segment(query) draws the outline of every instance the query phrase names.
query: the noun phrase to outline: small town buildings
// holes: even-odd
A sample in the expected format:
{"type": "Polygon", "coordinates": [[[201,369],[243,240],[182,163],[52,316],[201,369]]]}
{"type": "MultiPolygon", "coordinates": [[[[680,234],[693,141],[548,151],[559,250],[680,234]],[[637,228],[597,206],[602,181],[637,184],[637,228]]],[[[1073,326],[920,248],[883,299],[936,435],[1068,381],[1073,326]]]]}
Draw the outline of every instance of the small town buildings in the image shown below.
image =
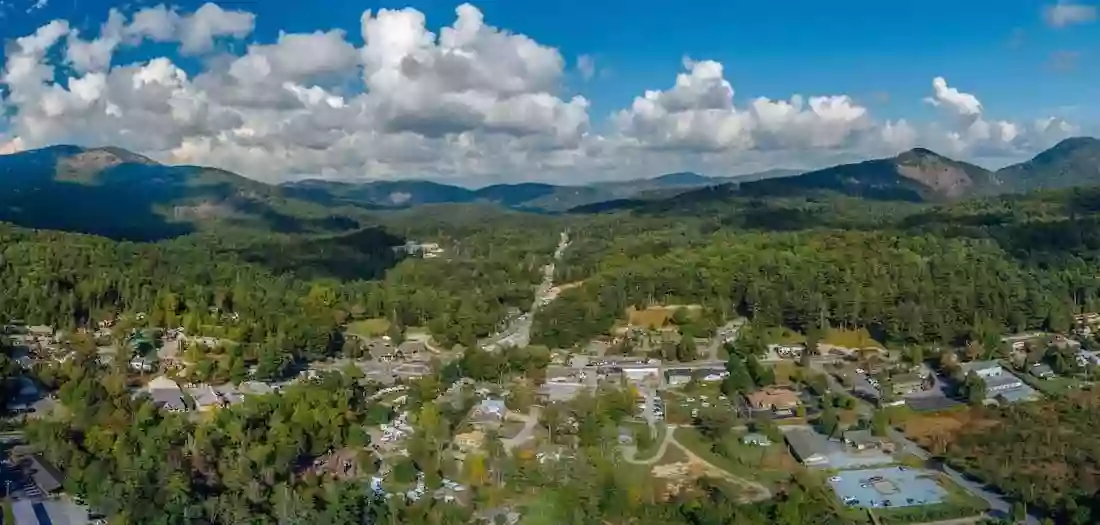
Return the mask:
{"type": "Polygon", "coordinates": [[[626,364],[619,366],[623,377],[632,382],[641,382],[650,379],[659,379],[661,374],[661,367],[659,363],[647,364],[627,365],[626,364]]]}
{"type": "Polygon", "coordinates": [[[965,363],[960,366],[963,378],[973,372],[985,382],[986,390],[988,394],[993,395],[1000,392],[1017,388],[1024,386],[1023,382],[1017,377],[1004,369],[1001,365],[994,361],[974,361],[976,362],[965,363]]]}
{"type": "Polygon", "coordinates": [[[741,440],[742,444],[757,446],[764,446],[764,447],[772,445],[772,441],[765,435],[758,433],[749,433],[742,436],[741,440]]]}
{"type": "Polygon", "coordinates": [[[923,390],[926,380],[918,374],[901,374],[890,377],[890,386],[893,394],[902,396],[922,391],[923,390]]]}
{"type": "Polygon", "coordinates": [[[206,412],[226,406],[228,404],[216,390],[211,385],[201,384],[186,388],[186,391],[194,402],[196,409],[201,412],[206,412]]]}
{"type": "Polygon", "coordinates": [[[136,356],[130,360],[129,367],[133,370],[139,372],[151,372],[157,369],[155,360],[140,356],[136,356]]]}
{"type": "Polygon", "coordinates": [[[843,439],[846,445],[860,451],[865,450],[883,448],[885,441],[877,436],[874,436],[870,430],[848,430],[843,433],[843,439]]]}
{"type": "Polygon", "coordinates": [[[768,347],[769,352],[784,358],[795,358],[800,357],[802,353],[805,349],[805,345],[801,344],[769,344],[768,347]]]}
{"type": "Polygon", "coordinates": [[[785,432],[785,437],[794,456],[802,463],[807,466],[821,466],[829,464],[827,453],[827,442],[825,437],[809,429],[798,428],[785,432]]]}
{"type": "Polygon", "coordinates": [[[154,405],[170,412],[182,412],[188,410],[183,398],[183,391],[176,382],[162,375],[157,377],[150,381],[146,388],[152,398],[154,405]]]}
{"type": "Polygon", "coordinates": [[[1017,351],[1022,350],[1032,341],[1040,338],[1044,336],[1044,333],[1040,332],[1029,332],[1002,337],[1002,342],[1010,344],[1012,349],[1017,351]]]}
{"type": "Polygon", "coordinates": [[[39,454],[33,454],[22,457],[17,463],[26,476],[32,479],[34,483],[43,493],[50,494],[59,492],[63,486],[64,478],[61,472],[39,454]]]}
{"type": "Polygon", "coordinates": [[[1075,355],[1075,359],[1078,366],[1083,367],[1090,366],[1100,366],[1100,353],[1093,351],[1087,351],[1082,349],[1078,349],[1075,355]]]}
{"type": "Polygon", "coordinates": [[[767,388],[746,394],[746,399],[753,410],[759,411],[763,411],[767,410],[776,415],[793,415],[798,406],[801,402],[797,394],[791,390],[779,388],[767,388]]]}
{"type": "Polygon", "coordinates": [[[1041,363],[1035,363],[1028,371],[1028,373],[1037,378],[1046,379],[1052,378],[1056,375],[1049,365],[1041,363]]]}
{"type": "Polygon", "coordinates": [[[504,401],[499,399],[484,399],[474,408],[470,418],[476,422],[501,422],[507,413],[507,408],[504,401]]]}
{"type": "Polygon", "coordinates": [[[55,332],[52,327],[44,325],[35,325],[27,328],[28,335],[34,340],[38,342],[54,342],[55,332]]]}

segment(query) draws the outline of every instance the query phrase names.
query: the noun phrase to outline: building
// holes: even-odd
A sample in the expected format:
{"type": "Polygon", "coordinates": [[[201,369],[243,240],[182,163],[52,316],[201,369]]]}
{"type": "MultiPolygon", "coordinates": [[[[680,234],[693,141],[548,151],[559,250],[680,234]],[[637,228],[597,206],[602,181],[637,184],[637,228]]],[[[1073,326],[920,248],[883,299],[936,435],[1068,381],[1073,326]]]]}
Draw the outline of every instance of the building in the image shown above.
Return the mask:
{"type": "Polygon", "coordinates": [[[1090,365],[1095,366],[1100,366],[1100,354],[1094,351],[1088,351],[1079,349],[1074,356],[1079,367],[1085,367],[1090,365]]]}
{"type": "Polygon", "coordinates": [[[211,385],[201,384],[193,387],[189,387],[185,390],[194,402],[196,409],[201,412],[205,412],[226,406],[228,404],[211,385]]]}
{"type": "Polygon", "coordinates": [[[485,441],[485,434],[479,430],[472,430],[474,431],[459,434],[454,437],[454,444],[464,453],[468,453],[472,451],[481,449],[484,445],[485,441]]]}
{"type": "Polygon", "coordinates": [[[1022,350],[1027,347],[1030,342],[1043,336],[1043,332],[1032,332],[1028,333],[1023,333],[1002,337],[1001,342],[1010,344],[1012,349],[1018,351],[1022,350]]]}
{"type": "Polygon", "coordinates": [[[890,383],[893,394],[902,396],[922,391],[925,385],[925,379],[917,374],[903,374],[890,377],[890,383]]]}
{"type": "Polygon", "coordinates": [[[659,364],[641,364],[637,365],[622,365],[620,368],[622,375],[628,380],[636,382],[644,381],[648,379],[658,379],[661,374],[661,368],[659,364]]]}
{"type": "Polygon", "coordinates": [[[397,357],[409,361],[414,361],[422,359],[427,349],[425,342],[413,340],[408,340],[401,343],[397,349],[397,357]]]}
{"type": "Polygon", "coordinates": [[[823,466],[829,464],[829,459],[827,455],[827,443],[825,437],[809,429],[798,428],[785,432],[785,438],[794,456],[803,464],[807,466],[823,466]]]}
{"type": "Polygon", "coordinates": [[[768,347],[769,352],[773,353],[783,358],[795,358],[800,357],[805,348],[804,344],[769,344],[768,347]]]}
{"type": "Polygon", "coordinates": [[[792,415],[800,404],[800,400],[797,394],[793,391],[787,389],[775,388],[766,388],[764,389],[750,393],[745,396],[751,408],[756,411],[762,411],[767,410],[777,415],[792,415]]]}
{"type": "Polygon", "coordinates": [[[1007,371],[1000,365],[993,361],[975,361],[977,362],[964,363],[960,368],[964,378],[972,372],[985,381],[986,391],[990,398],[997,394],[1005,391],[1023,387],[1024,383],[1019,378],[1007,371]]]}
{"type": "Polygon", "coordinates": [[[182,412],[188,410],[183,398],[183,391],[176,382],[162,375],[155,378],[148,383],[147,389],[153,401],[154,405],[170,412],[182,412]]]}
{"type": "Polygon", "coordinates": [[[484,399],[474,408],[470,418],[479,422],[499,422],[506,416],[507,409],[504,401],[499,399],[484,399]]]}
{"type": "Polygon", "coordinates": [[[758,433],[750,433],[745,435],[741,438],[741,442],[746,445],[763,446],[768,446],[772,445],[772,441],[765,435],[758,433]]]}
{"type": "Polygon", "coordinates": [[[589,390],[589,386],[585,383],[574,381],[557,381],[544,383],[536,393],[541,402],[548,403],[561,402],[565,402],[573,400],[583,392],[589,390]]]}
{"type": "Polygon", "coordinates": [[[1040,363],[1036,363],[1028,370],[1029,374],[1042,379],[1047,379],[1052,378],[1056,375],[1049,365],[1040,363]]]}
{"type": "Polygon", "coordinates": [[[968,375],[972,372],[982,379],[987,379],[1002,376],[1007,373],[1000,364],[994,361],[975,361],[967,363],[963,363],[960,368],[964,377],[968,375]]]}
{"type": "Polygon", "coordinates": [[[64,479],[61,473],[51,464],[38,454],[34,454],[23,457],[18,464],[25,474],[33,480],[38,489],[47,494],[59,492],[62,488],[64,479]]]}
{"type": "Polygon", "coordinates": [[[884,440],[872,434],[871,430],[850,430],[843,433],[843,441],[849,446],[857,450],[879,449],[884,447],[884,440]]]}

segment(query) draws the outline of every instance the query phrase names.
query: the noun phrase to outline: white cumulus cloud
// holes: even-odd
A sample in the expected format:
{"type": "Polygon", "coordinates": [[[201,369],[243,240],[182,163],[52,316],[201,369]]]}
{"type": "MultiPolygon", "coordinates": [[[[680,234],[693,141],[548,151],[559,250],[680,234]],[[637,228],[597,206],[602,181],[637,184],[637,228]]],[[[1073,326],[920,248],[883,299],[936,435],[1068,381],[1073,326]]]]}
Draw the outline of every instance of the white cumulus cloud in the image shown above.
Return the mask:
{"type": "Polygon", "coordinates": [[[918,145],[969,158],[1022,157],[1080,130],[1075,125],[1053,118],[1026,122],[989,118],[977,96],[960,90],[935,77],[927,102],[941,108],[945,117],[929,122],[878,119],[855,97],[842,93],[808,95],[786,93],[777,98],[739,94],[719,61],[685,59],[668,85],[638,92],[628,107],[593,117],[588,98],[566,87],[572,74],[588,80],[598,73],[594,57],[582,55],[569,65],[557,48],[487,22],[479,9],[467,3],[458,7],[450,24],[431,30],[423,13],[412,8],[364,11],[355,41],[339,29],[281,33],[267,41],[254,37],[255,14],[206,3],[192,13],[163,5],[127,12],[108,10],[97,30],[78,31],[63,20],[53,21],[9,44],[0,79],[0,154],[60,143],[123,146],[165,162],[211,165],[269,181],[308,176],[351,179],[424,177],[485,182],[537,179],[568,183],[594,179],[649,176],[668,171],[695,170],[718,175],[781,167],[812,167],[892,154],[918,145]],[[132,62],[124,51],[154,43],[175,45],[176,53],[132,62]],[[243,52],[228,54],[224,40],[245,40],[243,52]]]}

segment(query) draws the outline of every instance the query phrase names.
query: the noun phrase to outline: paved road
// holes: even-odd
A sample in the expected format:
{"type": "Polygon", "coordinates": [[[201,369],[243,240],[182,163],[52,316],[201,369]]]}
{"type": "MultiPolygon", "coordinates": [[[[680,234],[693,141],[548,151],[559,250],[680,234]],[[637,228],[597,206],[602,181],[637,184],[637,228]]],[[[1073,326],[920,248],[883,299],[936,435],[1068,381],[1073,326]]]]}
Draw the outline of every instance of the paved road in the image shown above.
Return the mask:
{"type": "Polygon", "coordinates": [[[530,342],[530,336],[534,315],[543,305],[544,300],[553,300],[549,293],[553,285],[553,280],[555,269],[555,262],[561,259],[569,243],[568,235],[564,231],[560,235],[561,239],[554,254],[554,260],[544,267],[544,279],[537,288],[535,298],[530,310],[515,319],[502,331],[477,343],[480,347],[491,351],[506,347],[522,348],[528,346],[530,342]]]}
{"type": "Polygon", "coordinates": [[[716,331],[715,337],[711,339],[704,351],[708,360],[715,361],[719,361],[719,352],[722,346],[727,343],[736,341],[742,328],[747,321],[744,319],[736,319],[727,323],[716,331]]]}

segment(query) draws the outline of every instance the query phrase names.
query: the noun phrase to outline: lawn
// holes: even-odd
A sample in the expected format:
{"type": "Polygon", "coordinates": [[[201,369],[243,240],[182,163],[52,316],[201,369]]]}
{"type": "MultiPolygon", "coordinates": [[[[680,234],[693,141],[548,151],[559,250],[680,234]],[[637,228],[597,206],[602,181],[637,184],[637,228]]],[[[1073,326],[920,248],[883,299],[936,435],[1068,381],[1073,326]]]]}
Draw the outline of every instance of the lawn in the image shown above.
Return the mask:
{"type": "Polygon", "coordinates": [[[1057,376],[1046,379],[1038,378],[1026,373],[1017,373],[1016,375],[1024,380],[1024,382],[1046,395],[1054,397],[1064,396],[1071,392],[1079,390],[1081,383],[1079,379],[1068,377],[1057,376]]]}
{"type": "Polygon", "coordinates": [[[773,485],[788,480],[793,470],[800,468],[796,461],[789,455],[782,443],[775,443],[768,447],[761,447],[741,444],[739,434],[730,434],[718,445],[726,452],[719,454],[712,447],[712,443],[694,428],[682,427],[675,430],[675,437],[678,442],[706,461],[737,476],[773,485]]]}
{"type": "Polygon", "coordinates": [[[347,327],[347,332],[352,335],[363,338],[378,337],[384,335],[388,332],[390,325],[390,320],[383,318],[374,318],[356,321],[351,323],[347,327]]]}
{"type": "MultiPolygon", "coordinates": [[[[656,433],[650,442],[647,447],[637,449],[635,456],[635,460],[649,460],[658,452],[668,430],[667,425],[662,424],[658,424],[656,428],[656,433]]],[[[666,457],[668,454],[666,451],[666,457]]]]}
{"type": "Polygon", "coordinates": [[[872,338],[867,329],[863,328],[856,330],[849,330],[833,328],[829,328],[824,335],[822,342],[828,344],[841,347],[854,349],[861,348],[883,348],[882,344],[872,338]]]}
{"type": "Polygon", "coordinates": [[[3,523],[6,525],[13,525],[16,523],[14,513],[12,508],[12,504],[11,499],[6,497],[3,501],[3,523]]]}
{"type": "Polygon", "coordinates": [[[763,330],[762,337],[765,342],[773,344],[790,344],[805,343],[805,336],[802,334],[784,327],[771,327],[763,330]]]}
{"type": "Polygon", "coordinates": [[[627,309],[626,313],[628,324],[632,326],[646,327],[653,329],[659,328],[665,326],[672,318],[675,312],[680,308],[685,308],[690,314],[695,315],[701,309],[701,305],[669,305],[667,306],[650,306],[643,310],[639,310],[632,307],[627,309]]]}

